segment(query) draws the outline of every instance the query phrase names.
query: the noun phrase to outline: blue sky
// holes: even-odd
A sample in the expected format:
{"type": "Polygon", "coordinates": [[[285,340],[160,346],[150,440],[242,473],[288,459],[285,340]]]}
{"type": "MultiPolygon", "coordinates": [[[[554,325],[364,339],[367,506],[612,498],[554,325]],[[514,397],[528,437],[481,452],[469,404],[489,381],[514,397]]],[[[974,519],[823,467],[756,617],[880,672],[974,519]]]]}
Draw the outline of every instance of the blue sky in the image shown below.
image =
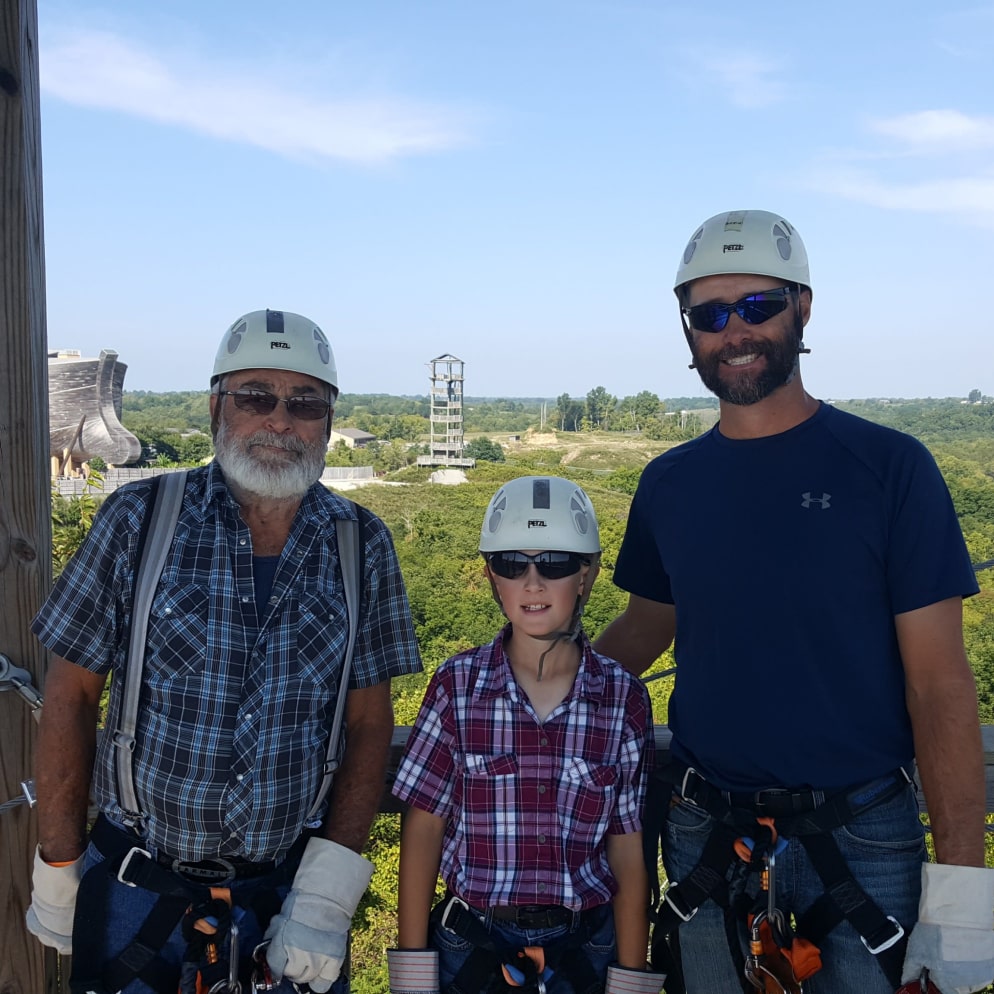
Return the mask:
{"type": "Polygon", "coordinates": [[[647,389],[664,397],[705,394],[689,362],[671,287],[678,257],[697,224],[722,210],[760,208],[780,212],[800,230],[810,257],[815,300],[802,370],[809,391],[822,398],[964,396],[972,388],[994,393],[994,2],[685,2],[681,0],[356,0],[107,2],[39,0],[49,344],[93,354],[114,347],[129,366],[126,389],[204,389],[222,331],[242,312],[267,306],[306,313],[330,335],[345,392],[427,393],[429,359],[448,352],[465,360],[467,395],[576,397],[601,384],[618,397],[647,389]]]}

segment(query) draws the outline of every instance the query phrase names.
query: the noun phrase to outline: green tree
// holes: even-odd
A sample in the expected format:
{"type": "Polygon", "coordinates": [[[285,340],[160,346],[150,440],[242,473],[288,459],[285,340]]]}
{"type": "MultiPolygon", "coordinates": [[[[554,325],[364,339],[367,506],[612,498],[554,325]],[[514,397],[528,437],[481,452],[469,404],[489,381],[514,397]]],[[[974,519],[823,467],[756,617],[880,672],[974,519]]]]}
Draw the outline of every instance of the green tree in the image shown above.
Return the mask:
{"type": "Polygon", "coordinates": [[[587,392],[586,401],[586,418],[593,429],[607,428],[617,405],[617,400],[601,385],[587,392]]]}
{"type": "Polygon", "coordinates": [[[625,397],[619,404],[620,427],[640,432],[650,418],[658,418],[663,412],[664,408],[658,396],[650,391],[641,391],[637,395],[625,397]]]}
{"type": "Polygon", "coordinates": [[[500,444],[493,441],[485,436],[481,436],[468,443],[464,448],[464,452],[467,457],[479,460],[501,463],[505,461],[505,453],[500,444]]]}

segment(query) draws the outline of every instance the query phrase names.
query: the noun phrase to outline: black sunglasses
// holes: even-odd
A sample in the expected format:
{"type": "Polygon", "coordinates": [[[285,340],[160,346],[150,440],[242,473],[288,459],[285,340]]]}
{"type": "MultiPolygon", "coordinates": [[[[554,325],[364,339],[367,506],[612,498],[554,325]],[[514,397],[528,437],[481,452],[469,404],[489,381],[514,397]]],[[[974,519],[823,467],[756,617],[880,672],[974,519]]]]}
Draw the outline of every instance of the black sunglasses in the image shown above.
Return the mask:
{"type": "Polygon", "coordinates": [[[691,328],[703,332],[719,332],[724,330],[732,313],[736,313],[746,324],[757,325],[763,323],[780,313],[787,307],[787,298],[794,288],[788,285],[780,288],[758,292],[744,297],[732,304],[716,303],[707,303],[681,308],[691,328]]]}
{"type": "Polygon", "coordinates": [[[257,415],[268,415],[274,411],[278,403],[285,403],[290,415],[295,419],[311,421],[325,418],[332,406],[329,402],[317,396],[305,395],[282,398],[268,392],[254,389],[233,390],[218,390],[218,396],[230,396],[238,409],[257,415]]]}
{"type": "Polygon", "coordinates": [[[576,574],[588,561],[585,557],[573,552],[546,551],[531,555],[516,551],[503,551],[490,554],[487,560],[494,573],[505,579],[517,579],[524,575],[530,563],[534,563],[540,576],[549,580],[561,579],[576,574]]]}

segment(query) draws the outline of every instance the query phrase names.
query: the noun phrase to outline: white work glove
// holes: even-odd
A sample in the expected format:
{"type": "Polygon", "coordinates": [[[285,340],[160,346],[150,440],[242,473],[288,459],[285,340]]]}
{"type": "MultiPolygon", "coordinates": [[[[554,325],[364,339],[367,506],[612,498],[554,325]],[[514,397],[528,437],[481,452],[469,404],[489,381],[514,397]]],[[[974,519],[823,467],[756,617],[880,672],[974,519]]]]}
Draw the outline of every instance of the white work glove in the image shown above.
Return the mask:
{"type": "Polygon", "coordinates": [[[434,950],[413,950],[387,949],[389,984],[390,994],[439,994],[439,978],[438,952],[434,950]]]}
{"type": "Polygon", "coordinates": [[[72,954],[72,935],[76,896],[81,876],[83,856],[65,866],[53,866],[43,859],[37,846],[34,860],[31,903],[26,913],[26,928],[45,945],[54,948],[62,955],[72,954]]]}
{"type": "Polygon", "coordinates": [[[329,840],[313,837],[308,842],[290,890],[279,913],[271,921],[264,937],[268,943],[267,960],[276,982],[284,978],[297,983],[306,983],[318,994],[328,991],[338,976],[347,951],[347,937],[352,917],[370,881],[373,871],[371,863],[351,850],[329,840]]]}
{"type": "Polygon", "coordinates": [[[902,982],[918,981],[923,967],[928,969],[930,978],[943,994],[968,994],[982,989],[994,981],[994,870],[978,867],[925,863],[922,867],[922,890],[919,908],[919,919],[910,936],[902,973],[902,982]]]}
{"type": "Polygon", "coordinates": [[[605,994],[661,994],[666,975],[661,973],[649,972],[628,969],[616,966],[609,966],[607,970],[605,994]]]}

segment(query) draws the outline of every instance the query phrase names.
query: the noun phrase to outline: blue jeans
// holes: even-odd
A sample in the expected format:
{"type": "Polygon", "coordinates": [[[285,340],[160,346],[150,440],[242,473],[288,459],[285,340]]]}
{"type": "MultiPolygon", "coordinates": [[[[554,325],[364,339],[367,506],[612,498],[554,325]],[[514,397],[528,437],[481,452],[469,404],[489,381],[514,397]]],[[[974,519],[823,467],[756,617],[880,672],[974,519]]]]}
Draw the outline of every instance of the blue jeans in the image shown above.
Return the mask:
{"type": "MultiPolygon", "coordinates": [[[[104,962],[112,960],[131,944],[160,896],[155,892],[122,883],[102,867],[103,856],[91,842],[86,851],[74,927],[74,936],[86,935],[87,944],[96,944],[95,957],[104,962]],[[99,928],[92,928],[94,920],[100,923],[99,928]]],[[[239,927],[240,973],[244,991],[248,989],[252,952],[262,939],[267,923],[260,924],[252,909],[253,894],[267,882],[265,877],[231,883],[232,917],[239,927]]],[[[182,978],[188,984],[194,980],[196,966],[182,963],[187,944],[179,923],[173,930],[160,954],[169,966],[170,986],[169,991],[158,991],[137,979],[126,986],[120,994],[175,994],[182,978]]],[[[347,963],[331,989],[331,994],[348,994],[349,987],[347,963]]],[[[281,903],[289,889],[289,882],[275,888],[276,899],[281,903]]],[[[295,987],[285,980],[276,989],[279,994],[293,994],[295,987]]],[[[77,977],[74,969],[73,980],[98,979],[77,977]]],[[[221,953],[227,959],[227,941],[221,953]]]]}
{"type": "MultiPolygon", "coordinates": [[[[595,974],[603,983],[606,977],[607,967],[616,960],[613,910],[611,905],[604,905],[587,913],[586,922],[577,927],[590,927],[590,933],[585,942],[580,946],[595,974]]],[[[524,946],[541,946],[548,950],[572,933],[568,924],[554,928],[526,929],[507,922],[494,923],[487,914],[479,917],[498,945],[513,949],[519,949],[524,946]]],[[[439,951],[439,973],[440,987],[443,994],[476,947],[438,922],[429,938],[429,946],[439,951]]],[[[555,971],[546,983],[547,994],[574,994],[574,988],[562,971],[555,971]]],[[[575,950],[564,953],[564,964],[576,955],[575,950]]]]}
{"type": "MultiPolygon", "coordinates": [[[[914,788],[910,786],[893,799],[864,812],[832,835],[856,880],[886,915],[893,916],[909,933],[917,918],[920,889],[920,866],[927,858],[914,788]]],[[[738,973],[729,950],[722,909],[710,898],[692,919],[678,929],[687,994],[728,994],[741,990],[738,973]]],[[[823,967],[804,983],[805,994],[893,994],[893,987],[848,921],[843,921],[820,943],[823,967]]],[[[663,845],[663,858],[668,878],[677,883],[695,867],[714,821],[702,809],[681,799],[669,809],[663,845]]],[[[801,915],[825,890],[800,841],[790,838],[786,849],[776,857],[776,905],[787,915],[801,915]]],[[[741,931],[743,957],[747,954],[744,924],[741,931]]]]}

